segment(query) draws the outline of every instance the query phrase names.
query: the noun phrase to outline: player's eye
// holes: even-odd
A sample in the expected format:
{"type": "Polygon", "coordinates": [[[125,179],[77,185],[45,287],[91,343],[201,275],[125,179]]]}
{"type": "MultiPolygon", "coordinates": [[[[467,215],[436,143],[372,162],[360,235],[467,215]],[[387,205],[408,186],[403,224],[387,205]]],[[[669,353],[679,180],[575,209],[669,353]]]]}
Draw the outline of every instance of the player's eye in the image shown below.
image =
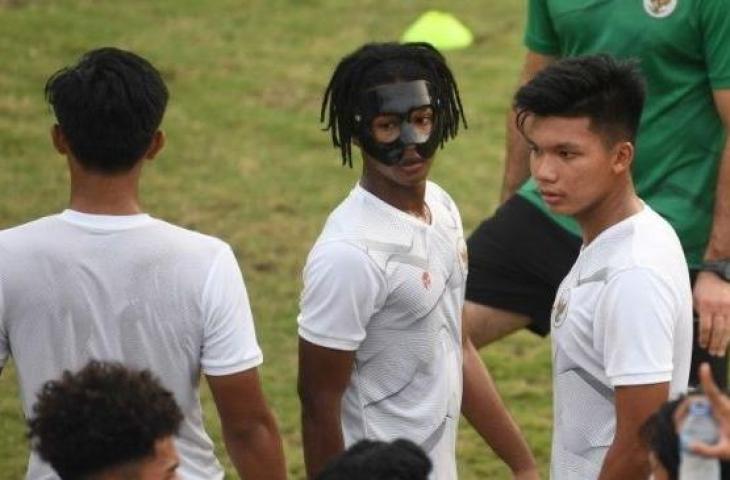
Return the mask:
{"type": "Polygon", "coordinates": [[[566,149],[561,149],[558,151],[558,155],[563,159],[568,160],[576,157],[577,153],[574,151],[566,149]]]}
{"type": "Polygon", "coordinates": [[[410,118],[410,122],[414,127],[423,132],[428,133],[430,132],[433,126],[434,116],[433,109],[430,107],[426,107],[415,110],[411,113],[410,118]]]}

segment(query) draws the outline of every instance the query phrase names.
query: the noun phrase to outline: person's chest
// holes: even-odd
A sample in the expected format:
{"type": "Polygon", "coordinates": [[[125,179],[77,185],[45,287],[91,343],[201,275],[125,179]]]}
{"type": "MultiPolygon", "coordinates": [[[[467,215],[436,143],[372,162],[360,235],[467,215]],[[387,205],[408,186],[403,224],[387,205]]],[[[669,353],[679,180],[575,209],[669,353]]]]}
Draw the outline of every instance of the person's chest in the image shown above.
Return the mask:
{"type": "Polygon", "coordinates": [[[547,0],[550,18],[560,44],[561,55],[566,56],[600,53],[608,53],[621,58],[638,58],[644,63],[653,58],[666,58],[674,60],[697,61],[702,58],[702,32],[695,13],[695,0],[547,0]]]}
{"type": "Polygon", "coordinates": [[[387,287],[387,294],[378,313],[387,316],[390,322],[405,324],[416,322],[426,317],[435,310],[440,311],[454,323],[458,320],[463,303],[464,286],[466,279],[466,249],[461,229],[439,222],[429,228],[414,230],[409,246],[398,251],[382,253],[380,261],[384,268],[387,287]]]}
{"type": "Polygon", "coordinates": [[[556,295],[551,315],[551,324],[553,343],[554,367],[556,373],[578,368],[598,373],[603,371],[603,353],[600,347],[600,332],[598,328],[600,311],[599,305],[607,280],[609,270],[608,266],[597,264],[589,265],[580,256],[576,263],[561,284],[556,295]]]}

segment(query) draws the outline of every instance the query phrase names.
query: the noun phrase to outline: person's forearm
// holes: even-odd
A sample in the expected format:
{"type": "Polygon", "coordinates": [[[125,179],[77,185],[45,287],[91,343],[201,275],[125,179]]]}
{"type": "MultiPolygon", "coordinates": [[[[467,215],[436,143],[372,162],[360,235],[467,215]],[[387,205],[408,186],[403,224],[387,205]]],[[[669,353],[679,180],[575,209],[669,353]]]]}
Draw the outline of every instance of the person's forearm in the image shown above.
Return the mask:
{"type": "Polygon", "coordinates": [[[730,258],[730,136],[728,136],[723,152],[718,173],[713,220],[709,242],[705,254],[705,260],[712,260],[730,258]]]}
{"type": "Polygon", "coordinates": [[[281,439],[275,421],[270,414],[245,429],[237,429],[227,425],[222,425],[224,442],[230,458],[240,477],[246,479],[262,479],[281,480],[286,479],[286,467],[281,439]]]}
{"type": "Polygon", "coordinates": [[[513,109],[510,109],[507,115],[506,124],[506,144],[505,149],[506,153],[503,178],[500,199],[501,204],[514,194],[517,190],[530,176],[529,163],[529,149],[527,144],[517,129],[515,123],[515,113],[513,109]]]}
{"type": "Polygon", "coordinates": [[[339,412],[339,408],[326,408],[310,409],[304,408],[302,414],[302,430],[304,457],[307,475],[307,479],[312,479],[334,458],[344,451],[344,443],[339,412]]]}
{"type": "Polygon", "coordinates": [[[636,442],[623,442],[619,440],[615,440],[605,457],[598,480],[614,480],[637,479],[648,478],[650,473],[650,465],[648,459],[648,451],[640,444],[636,442]]]}
{"type": "Polygon", "coordinates": [[[462,412],[469,422],[492,449],[510,468],[515,473],[536,471],[536,464],[530,449],[516,424],[507,411],[488,372],[471,341],[467,341],[464,345],[464,386],[462,402],[462,412]]]}

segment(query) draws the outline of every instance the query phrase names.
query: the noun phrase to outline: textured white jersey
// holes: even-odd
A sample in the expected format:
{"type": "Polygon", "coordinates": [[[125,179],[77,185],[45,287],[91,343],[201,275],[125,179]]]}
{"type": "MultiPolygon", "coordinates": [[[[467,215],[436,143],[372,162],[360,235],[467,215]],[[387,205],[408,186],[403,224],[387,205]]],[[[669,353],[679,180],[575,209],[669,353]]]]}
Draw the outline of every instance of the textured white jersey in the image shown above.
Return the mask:
{"type": "Polygon", "coordinates": [[[342,401],[342,427],[347,446],[363,438],[389,441],[398,438],[407,438],[422,446],[434,463],[434,478],[446,480],[456,478],[455,455],[456,426],[459,418],[462,387],[461,321],[466,275],[466,249],[459,212],[451,199],[438,185],[428,182],[425,199],[433,217],[430,225],[387,204],[358,185],[330,216],[307,260],[299,319],[299,336],[312,343],[334,349],[356,351],[352,378],[342,401]]]}
{"type": "MultiPolygon", "coordinates": [[[[18,374],[25,416],[31,415],[37,393],[45,381],[59,378],[64,370],[79,370],[90,359],[119,361],[130,367],[150,369],[174,395],[185,416],[176,443],[181,459],[179,474],[182,479],[209,480],[223,478],[223,470],[214,455],[212,443],[204,429],[198,393],[200,372],[210,375],[226,375],[246,370],[261,363],[262,355],[256,341],[251,313],[241,273],[230,248],[220,240],[183,229],[145,215],[117,216],[90,215],[69,210],[0,233],[0,367],[12,355],[18,374]]],[[[37,455],[32,453],[27,478],[33,480],[58,478],[37,455]]]]}
{"type": "Polygon", "coordinates": [[[555,480],[594,480],[598,477],[605,455],[614,438],[616,419],[614,397],[614,387],[670,382],[670,397],[686,391],[690,365],[692,334],[692,300],[687,266],[678,238],[668,223],[645,204],[640,212],[608,228],[581,251],[576,262],[558,289],[552,315],[554,414],[551,478],[555,480]]]}

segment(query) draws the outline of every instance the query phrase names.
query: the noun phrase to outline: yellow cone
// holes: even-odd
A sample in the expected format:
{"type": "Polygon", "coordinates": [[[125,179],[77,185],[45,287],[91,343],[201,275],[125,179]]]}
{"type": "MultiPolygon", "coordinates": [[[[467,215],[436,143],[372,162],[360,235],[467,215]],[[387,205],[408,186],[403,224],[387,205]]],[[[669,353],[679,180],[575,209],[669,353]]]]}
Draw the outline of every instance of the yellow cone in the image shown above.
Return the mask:
{"type": "Polygon", "coordinates": [[[436,48],[440,50],[451,50],[464,48],[470,46],[473,42],[473,33],[455,17],[448,13],[432,10],[421,15],[404,33],[401,39],[402,42],[428,42],[436,48]]]}

